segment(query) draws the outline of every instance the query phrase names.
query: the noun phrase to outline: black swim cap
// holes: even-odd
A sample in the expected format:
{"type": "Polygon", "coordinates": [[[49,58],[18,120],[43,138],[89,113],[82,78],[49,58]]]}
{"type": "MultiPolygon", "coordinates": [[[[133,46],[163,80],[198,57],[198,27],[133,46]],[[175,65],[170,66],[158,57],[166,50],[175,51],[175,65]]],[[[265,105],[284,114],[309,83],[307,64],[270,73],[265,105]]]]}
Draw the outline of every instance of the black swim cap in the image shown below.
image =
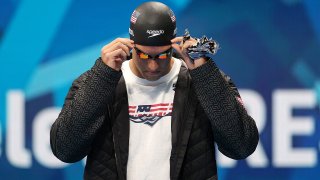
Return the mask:
{"type": "Polygon", "coordinates": [[[148,46],[159,46],[168,45],[172,44],[170,40],[176,36],[176,20],[175,16],[173,12],[169,7],[162,3],[158,2],[147,2],[142,4],[137,8],[134,11],[131,16],[129,32],[130,36],[130,39],[135,42],[133,43],[148,46]]]}

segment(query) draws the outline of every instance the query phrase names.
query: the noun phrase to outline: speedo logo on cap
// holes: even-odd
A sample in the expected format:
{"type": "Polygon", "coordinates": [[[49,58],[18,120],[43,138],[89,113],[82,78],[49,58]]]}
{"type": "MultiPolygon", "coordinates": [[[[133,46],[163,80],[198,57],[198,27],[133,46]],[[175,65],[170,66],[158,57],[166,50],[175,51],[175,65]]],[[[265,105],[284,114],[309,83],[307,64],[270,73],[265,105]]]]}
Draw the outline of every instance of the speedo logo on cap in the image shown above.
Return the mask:
{"type": "Polygon", "coordinates": [[[148,36],[148,38],[149,38],[161,35],[162,34],[164,34],[164,30],[148,30],[145,32],[151,36],[148,36]]]}

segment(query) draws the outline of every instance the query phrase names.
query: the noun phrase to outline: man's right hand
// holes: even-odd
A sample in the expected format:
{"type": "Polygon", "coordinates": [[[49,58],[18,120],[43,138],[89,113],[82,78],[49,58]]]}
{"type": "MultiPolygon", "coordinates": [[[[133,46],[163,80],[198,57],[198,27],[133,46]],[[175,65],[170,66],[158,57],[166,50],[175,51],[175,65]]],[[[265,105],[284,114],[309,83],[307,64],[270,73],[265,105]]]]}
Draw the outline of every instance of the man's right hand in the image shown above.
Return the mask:
{"type": "Polygon", "coordinates": [[[101,49],[101,58],[104,63],[108,66],[118,71],[121,69],[122,63],[126,60],[129,55],[130,57],[130,50],[134,47],[133,43],[135,43],[131,40],[126,38],[118,38],[106,45],[101,49]]]}

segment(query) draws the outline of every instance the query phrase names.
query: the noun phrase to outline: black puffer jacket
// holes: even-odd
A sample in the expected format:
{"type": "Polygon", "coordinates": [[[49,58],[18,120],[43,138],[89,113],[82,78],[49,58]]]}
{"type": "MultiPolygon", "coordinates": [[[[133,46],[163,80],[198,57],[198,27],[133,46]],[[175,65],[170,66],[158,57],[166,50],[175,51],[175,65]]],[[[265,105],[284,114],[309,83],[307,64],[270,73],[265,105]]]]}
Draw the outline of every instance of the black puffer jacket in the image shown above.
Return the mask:
{"type": "MultiPolygon", "coordinates": [[[[239,94],[235,86],[228,77],[221,73],[213,61],[209,61],[204,65],[190,71],[185,67],[181,67],[176,86],[172,118],[172,149],[170,161],[170,175],[172,180],[183,179],[217,179],[217,170],[216,166],[214,142],[216,142],[220,151],[227,156],[234,159],[241,159],[245,158],[254,152],[259,139],[256,124],[238,100],[239,94]]],[[[93,67],[74,81],[68,93],[62,110],[58,118],[52,126],[50,139],[53,153],[62,161],[71,163],[78,161],[87,156],[84,179],[126,179],[126,168],[128,157],[129,131],[128,102],[125,84],[120,72],[115,71],[107,66],[99,58],[93,67]]]]}

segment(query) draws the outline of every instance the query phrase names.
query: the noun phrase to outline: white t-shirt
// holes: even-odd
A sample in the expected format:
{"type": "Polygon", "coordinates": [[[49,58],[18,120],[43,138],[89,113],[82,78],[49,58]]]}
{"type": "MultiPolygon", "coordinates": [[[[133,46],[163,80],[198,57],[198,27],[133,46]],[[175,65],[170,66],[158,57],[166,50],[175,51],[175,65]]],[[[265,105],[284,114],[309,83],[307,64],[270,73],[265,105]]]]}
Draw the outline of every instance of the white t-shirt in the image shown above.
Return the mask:
{"type": "Polygon", "coordinates": [[[170,158],[172,146],[171,129],[171,121],[173,105],[174,91],[179,72],[181,65],[181,61],[174,58],[174,63],[170,72],[159,79],[155,81],[150,81],[140,78],[133,74],[129,66],[129,61],[124,62],[122,65],[122,70],[126,85],[128,97],[130,126],[129,145],[129,151],[127,169],[127,180],[170,180],[170,158]]]}

